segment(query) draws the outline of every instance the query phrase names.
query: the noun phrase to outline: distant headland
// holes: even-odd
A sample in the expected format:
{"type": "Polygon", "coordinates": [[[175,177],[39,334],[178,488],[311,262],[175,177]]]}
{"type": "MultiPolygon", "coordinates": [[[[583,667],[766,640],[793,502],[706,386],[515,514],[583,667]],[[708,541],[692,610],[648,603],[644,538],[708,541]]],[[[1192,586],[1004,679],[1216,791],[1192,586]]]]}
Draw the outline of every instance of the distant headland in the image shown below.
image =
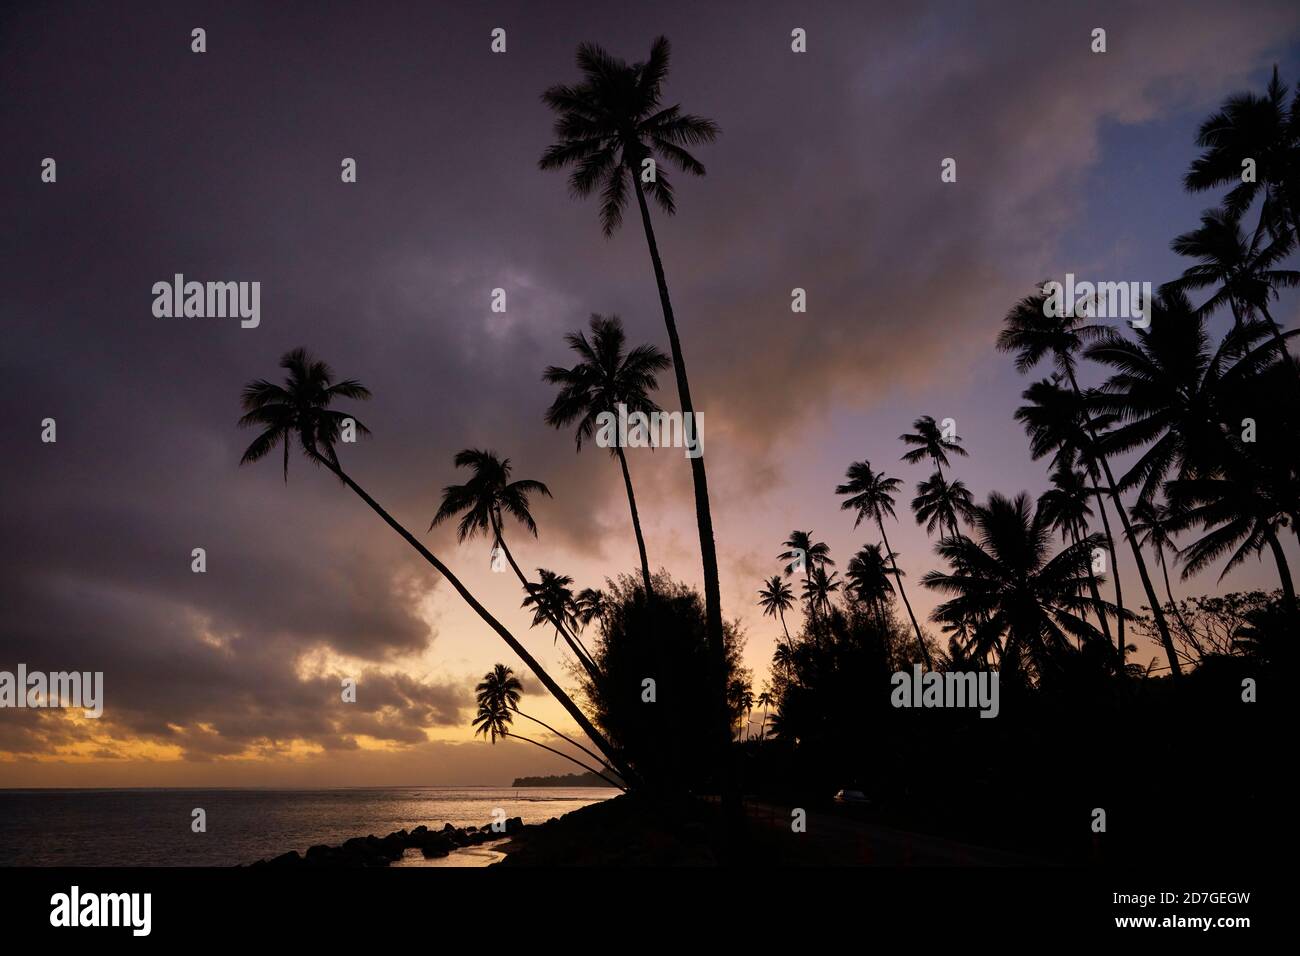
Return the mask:
{"type": "Polygon", "coordinates": [[[608,781],[593,773],[587,772],[580,774],[571,774],[544,776],[528,776],[515,778],[511,785],[515,787],[602,787],[612,789],[608,781]]]}

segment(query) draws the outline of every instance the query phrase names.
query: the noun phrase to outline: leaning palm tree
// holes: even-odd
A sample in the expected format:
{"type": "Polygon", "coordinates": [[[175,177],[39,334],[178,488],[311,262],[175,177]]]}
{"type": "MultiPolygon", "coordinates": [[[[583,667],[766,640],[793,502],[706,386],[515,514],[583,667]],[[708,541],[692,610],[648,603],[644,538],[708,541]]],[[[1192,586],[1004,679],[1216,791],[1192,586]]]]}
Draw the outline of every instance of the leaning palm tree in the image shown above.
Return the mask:
{"type": "MultiPolygon", "coordinates": [[[[442,502],[430,524],[430,529],[459,515],[457,538],[460,543],[481,534],[491,538],[495,547],[500,549],[518,578],[526,594],[531,594],[534,586],[523,573],[504,538],[504,515],[510,515],[535,537],[539,531],[531,513],[530,496],[536,493],[550,498],[550,491],[544,483],[529,479],[511,480],[512,468],[510,458],[501,459],[493,450],[464,449],[456,454],[453,464],[458,468],[468,468],[472,474],[464,484],[446,486],[443,490],[442,502]]],[[[558,634],[564,637],[569,648],[593,677],[597,676],[588,655],[582,654],[564,618],[556,618],[551,620],[558,634]]],[[[543,615],[550,613],[550,604],[543,604],[543,615]]]]}
{"type": "Polygon", "coordinates": [[[590,625],[593,620],[599,620],[604,616],[607,606],[607,598],[602,590],[590,588],[586,588],[577,593],[574,599],[577,619],[580,625],[584,628],[590,625]]]}
{"type": "Polygon", "coordinates": [[[758,593],[759,597],[758,606],[762,608],[765,616],[778,617],[782,626],[787,642],[791,640],[784,618],[784,611],[793,606],[794,598],[792,590],[784,583],[779,575],[775,575],[764,582],[764,587],[760,589],[758,593]]]}
{"type": "MultiPolygon", "coordinates": [[[[675,212],[674,191],[666,171],[655,159],[666,159],[685,173],[701,176],[706,169],[686,148],[713,141],[720,130],[714,121],[682,112],[678,106],[661,107],[662,86],[669,69],[670,43],[662,35],[653,42],[647,61],[629,64],[590,42],[579,45],[576,62],[583,76],[579,83],[552,86],[543,93],[543,102],[557,114],[554,129],[556,142],[546,149],[538,164],[544,170],[574,167],[569,180],[572,193],[582,198],[600,190],[600,216],[605,236],[611,236],[622,222],[630,184],[638,205],[667,331],[682,414],[695,417],[683,353],[646,194],[669,216],[675,212]]],[[[720,681],[726,669],[718,569],[703,454],[690,458],[704,578],[707,631],[720,681]]]]}
{"type": "Polygon", "coordinates": [[[1196,142],[1204,151],[1193,162],[1183,181],[1188,191],[1195,192],[1232,184],[1224,200],[1229,209],[1239,214],[1248,209],[1262,192],[1261,225],[1277,238],[1288,228],[1300,236],[1300,181],[1296,180],[1300,162],[1300,106],[1294,98],[1288,107],[1286,85],[1281,82],[1276,66],[1263,97],[1249,92],[1228,96],[1222,107],[1201,125],[1196,142]],[[1254,162],[1256,174],[1251,181],[1245,181],[1242,170],[1246,159],[1254,162]]]}
{"type": "Polygon", "coordinates": [[[634,779],[618,752],[531,654],[473,595],[451,570],[361,488],[343,468],[335,449],[350,415],[329,407],[338,399],[364,400],[370,398],[370,391],[353,379],[337,381],[330,367],[300,348],[285,354],[279,364],[288,374],[283,386],[260,379],[246,384],[241,397],[244,413],[238,425],[262,429],[241,457],[241,465],[255,462],[269,455],[278,446],[297,443],[308,460],[334,474],[444,577],[471,609],[512,649],[625,779],[634,779]]]}
{"type": "Polygon", "coordinates": [[[913,625],[919,647],[927,669],[932,666],[930,655],[902,583],[895,555],[889,544],[882,519],[887,515],[896,520],[894,509],[894,497],[901,482],[896,478],[886,477],[883,471],[875,472],[867,461],[853,462],[846,471],[847,481],[836,487],[836,494],[848,496],[841,504],[842,510],[856,511],[854,528],[858,526],[864,518],[874,520],[880,533],[884,549],[888,553],[893,573],[898,580],[898,591],[913,625]]]}
{"type": "Polygon", "coordinates": [[[599,676],[590,654],[577,636],[578,626],[578,608],[572,589],[573,579],[569,576],[538,567],[538,582],[528,584],[528,593],[520,606],[533,612],[532,626],[536,627],[548,622],[554,627],[556,640],[563,636],[575,654],[588,668],[593,677],[599,676]]]}
{"type": "MultiPolygon", "coordinates": [[[[1039,292],[1022,299],[1007,315],[997,341],[999,351],[1016,353],[1016,370],[1025,374],[1045,359],[1050,360],[1081,403],[1086,400],[1076,378],[1077,358],[1086,341],[1100,337],[1105,330],[1085,324],[1073,308],[1063,310],[1072,314],[1048,316],[1045,309],[1046,293],[1039,292]]],[[[1094,459],[1105,475],[1107,487],[1125,534],[1129,541],[1143,586],[1153,611],[1153,617],[1170,662],[1173,678],[1180,678],[1181,672],[1171,636],[1140,548],[1131,537],[1127,513],[1107,458],[1099,449],[1091,419],[1084,418],[1083,427],[1090,436],[1097,451],[1094,459]]],[[[1126,650],[1121,639],[1121,654],[1126,650]]]]}
{"type": "MultiPolygon", "coordinates": [[[[629,413],[651,414],[661,409],[648,395],[658,388],[657,375],[672,365],[670,360],[654,346],[645,343],[625,352],[625,335],[619,316],[604,317],[594,314],[590,318],[591,340],[581,330],[567,334],[564,339],[581,360],[573,368],[548,367],[543,374],[544,381],[561,386],[560,390],[546,414],[546,423],[559,428],[578,422],[575,437],[577,450],[596,433],[600,416],[607,414],[618,416],[620,405],[629,413]]],[[[644,586],[648,596],[652,593],[651,575],[632,482],[623,446],[617,440],[609,450],[620,462],[641,564],[644,586]]]]}
{"type": "Polygon", "coordinates": [[[931,571],[922,579],[925,586],[952,596],[933,611],[932,619],[942,622],[979,621],[967,651],[981,660],[999,649],[1002,669],[1037,675],[1040,681],[1056,676],[1073,651],[1069,638],[1101,643],[1103,637],[1082,615],[1091,602],[1083,596],[1095,537],[1085,538],[1053,555],[1051,551],[1052,529],[1048,518],[1024,492],[1012,500],[994,492],[984,506],[976,506],[973,519],[975,537],[944,538],[938,550],[954,566],[953,572],[931,571]]]}
{"type": "Polygon", "coordinates": [[[498,737],[515,739],[527,742],[565,758],[620,789],[626,788],[599,771],[560,751],[539,742],[510,731],[510,725],[515,715],[524,717],[540,725],[584,752],[601,764],[601,757],[544,722],[521,711],[518,706],[522,693],[522,684],[509,667],[497,663],[475,688],[478,711],[472,723],[476,735],[488,736],[494,744],[498,737]]]}
{"type": "Polygon", "coordinates": [[[758,696],[755,701],[755,704],[763,708],[763,718],[760,733],[760,739],[766,739],[768,707],[777,704],[777,697],[771,692],[770,688],[765,688],[758,696]]]}

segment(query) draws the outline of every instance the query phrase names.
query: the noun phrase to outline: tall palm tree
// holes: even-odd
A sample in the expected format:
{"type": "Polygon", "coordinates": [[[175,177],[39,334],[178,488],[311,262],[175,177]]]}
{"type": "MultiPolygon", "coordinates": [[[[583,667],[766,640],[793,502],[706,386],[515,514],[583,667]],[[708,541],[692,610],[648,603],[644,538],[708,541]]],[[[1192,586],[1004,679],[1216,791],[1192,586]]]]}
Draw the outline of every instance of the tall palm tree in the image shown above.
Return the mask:
{"type": "Polygon", "coordinates": [[[238,425],[262,429],[241,457],[241,465],[255,462],[269,455],[281,443],[290,444],[296,440],[307,459],[333,473],[447,580],[460,597],[518,656],[625,780],[635,779],[618,752],[530,653],[473,595],[452,571],[362,489],[343,468],[335,451],[344,421],[352,416],[329,407],[339,398],[362,400],[370,398],[370,391],[353,379],[337,381],[330,367],[300,348],[285,354],[279,365],[289,373],[283,386],[260,379],[246,384],[241,397],[244,413],[238,425]]]}
{"type": "MultiPolygon", "coordinates": [[[[594,314],[590,318],[591,340],[581,330],[567,334],[564,339],[581,360],[571,368],[548,366],[543,375],[544,381],[561,386],[560,390],[546,414],[546,423],[560,429],[577,421],[576,448],[580,451],[584,440],[592,440],[602,414],[617,414],[621,404],[629,414],[637,412],[648,414],[661,410],[648,394],[658,389],[657,374],[670,367],[671,361],[654,346],[645,343],[625,352],[626,337],[619,317],[594,314]]],[[[632,482],[624,450],[616,441],[609,451],[620,461],[642,568],[643,582],[647,595],[652,594],[651,575],[632,482]]]]}
{"type": "Polygon", "coordinates": [[[1187,191],[1197,192],[1232,184],[1224,200],[1229,209],[1239,214],[1249,208],[1262,192],[1261,223],[1275,238],[1288,228],[1300,235],[1300,106],[1295,99],[1288,105],[1286,84],[1281,83],[1276,66],[1263,96],[1248,92],[1231,95],[1200,127],[1195,143],[1204,150],[1192,163],[1184,179],[1187,191]],[[1247,158],[1255,161],[1256,173],[1254,182],[1242,182],[1243,162],[1247,158]]]}
{"type": "MultiPolygon", "coordinates": [[[[934,488],[946,487],[942,467],[949,465],[948,452],[964,457],[969,454],[960,444],[961,438],[948,439],[932,416],[926,415],[915,420],[913,424],[914,432],[900,435],[900,440],[913,448],[900,457],[902,461],[913,465],[928,457],[934,464],[936,471],[929,484],[934,488]]],[[[944,517],[947,522],[947,529],[955,536],[959,533],[956,521],[956,512],[951,510],[944,517]]],[[[934,522],[926,530],[932,534],[934,522]]],[[[922,494],[922,488],[918,484],[918,495],[922,494]]],[[[918,513],[918,523],[922,519],[918,513]]]]}
{"type": "MultiPolygon", "coordinates": [[[[658,290],[676,378],[681,412],[694,418],[695,413],[683,353],[646,194],[669,216],[675,212],[674,190],[665,169],[657,162],[650,182],[643,182],[644,160],[667,159],[684,173],[702,176],[706,169],[686,148],[714,141],[720,129],[714,121],[682,112],[678,105],[661,107],[662,88],[670,63],[670,43],[662,35],[653,42],[647,61],[629,64],[590,42],[579,45],[576,60],[583,77],[579,83],[554,85],[543,93],[543,102],[557,114],[554,129],[556,139],[539,160],[541,170],[574,167],[568,183],[574,196],[585,197],[600,189],[600,216],[605,236],[611,236],[621,224],[630,182],[636,198],[658,290]]],[[[721,682],[726,671],[718,570],[704,458],[703,454],[690,458],[704,578],[707,631],[721,682]]]]}
{"type": "Polygon", "coordinates": [[[803,595],[810,608],[820,611],[823,617],[829,615],[831,608],[831,595],[841,589],[841,582],[837,580],[837,572],[828,573],[824,565],[819,565],[813,571],[809,579],[805,581],[803,588],[803,595]]]}
{"type": "Polygon", "coordinates": [[[872,608],[880,625],[884,626],[886,604],[895,591],[890,579],[894,575],[901,576],[902,572],[886,566],[887,561],[892,561],[892,555],[885,555],[879,543],[868,543],[849,561],[846,574],[850,587],[857,597],[872,608]]]}
{"type": "Polygon", "coordinates": [[[954,572],[931,571],[922,579],[925,586],[952,596],[933,611],[933,619],[940,622],[979,621],[969,650],[982,659],[1000,647],[1003,671],[1031,671],[1044,680],[1059,672],[1064,660],[1074,653],[1068,638],[1102,641],[1102,635],[1082,616],[1090,601],[1080,593],[1088,586],[1086,573],[1096,539],[1090,536],[1051,555],[1052,530],[1048,516],[1032,506],[1029,494],[1022,493],[1012,500],[994,491],[985,506],[977,506],[973,516],[975,538],[945,538],[939,546],[940,553],[954,566],[954,572]]]}
{"type": "Polygon", "coordinates": [[[895,555],[888,541],[883,522],[884,515],[897,519],[894,510],[894,497],[901,482],[896,478],[886,477],[883,472],[875,472],[867,461],[853,462],[846,471],[847,481],[836,487],[836,494],[849,496],[841,504],[841,509],[855,511],[855,529],[865,517],[876,522],[885,551],[889,556],[893,573],[898,580],[898,591],[913,625],[919,647],[927,669],[933,666],[923,637],[901,581],[895,555]]]}
{"type": "Polygon", "coordinates": [[[498,737],[507,737],[527,742],[565,758],[622,790],[626,788],[599,771],[560,751],[539,742],[510,731],[513,716],[518,715],[537,723],[591,756],[598,764],[602,762],[599,756],[542,721],[521,711],[518,706],[522,693],[522,684],[509,667],[497,663],[475,688],[478,711],[472,723],[476,735],[489,736],[493,744],[498,737]]]}
{"type": "MultiPolygon", "coordinates": [[[[1114,536],[1112,535],[1101,485],[1099,438],[1113,422],[1113,416],[1090,415],[1088,402],[1073,390],[1061,387],[1061,374],[1031,384],[1021,395],[1027,404],[1018,408],[1014,417],[1023,424],[1030,441],[1031,455],[1035,461],[1051,453],[1055,473],[1066,481],[1077,463],[1082,465],[1096,497],[1104,534],[1101,539],[1109,552],[1116,606],[1124,607],[1122,585],[1114,536]]],[[[1117,648],[1122,659],[1126,655],[1125,619],[1121,616],[1117,621],[1117,648]]],[[[1054,515],[1065,503],[1054,495],[1047,498],[1048,513],[1054,515]]],[[[1104,621],[1104,608],[1098,602],[1097,613],[1104,621]]],[[[1109,626],[1102,628],[1109,638],[1109,626]]]]}
{"type": "Polygon", "coordinates": [[[928,479],[917,484],[916,495],[910,503],[918,524],[924,524],[928,535],[933,535],[936,529],[956,537],[959,533],[958,518],[968,521],[973,505],[973,499],[970,491],[961,480],[948,481],[939,469],[928,479]]]}
{"type": "Polygon", "coordinates": [[[740,723],[740,718],[745,717],[744,726],[747,733],[748,727],[748,716],[752,711],[754,696],[751,685],[745,680],[734,677],[728,686],[728,701],[734,715],[734,723],[740,723]]]}
{"type": "Polygon", "coordinates": [[[755,703],[763,708],[763,719],[760,732],[760,739],[765,739],[767,728],[767,716],[769,706],[777,704],[777,699],[773,694],[769,688],[765,688],[757,697],[755,703]]]}
{"type": "MultiPolygon", "coordinates": [[[[500,548],[519,580],[526,594],[531,594],[534,586],[523,573],[504,538],[504,515],[511,515],[536,538],[538,530],[530,509],[530,495],[537,494],[551,497],[549,489],[542,482],[529,479],[511,481],[512,469],[510,458],[501,459],[493,450],[464,449],[456,454],[453,464],[458,468],[468,468],[472,475],[464,484],[445,486],[441,504],[430,524],[430,529],[458,516],[457,537],[460,543],[482,534],[491,538],[495,547],[500,548]]],[[[589,657],[582,653],[564,619],[554,617],[551,622],[574,654],[594,679],[599,678],[589,657]]],[[[552,606],[543,604],[543,615],[549,615],[552,606]]]]}
{"type": "MultiPolygon", "coordinates": [[[[792,575],[801,562],[804,575],[803,596],[807,597],[809,583],[816,568],[828,565],[834,566],[835,562],[830,556],[829,546],[824,542],[813,541],[813,531],[794,530],[783,544],[787,550],[778,555],[778,559],[786,562],[784,571],[787,577],[792,575]]],[[[817,626],[819,621],[815,606],[809,605],[809,611],[813,625],[817,626]]]]}
{"type": "MultiPolygon", "coordinates": [[[[1063,542],[1077,543],[1089,534],[1088,521],[1093,512],[1088,502],[1090,496],[1097,494],[1095,480],[1092,491],[1088,490],[1085,474],[1077,470],[1066,457],[1059,456],[1050,477],[1053,486],[1039,496],[1038,505],[1053,530],[1061,534],[1063,542]]],[[[1105,638],[1109,644],[1113,640],[1100,595],[1097,577],[1090,563],[1088,569],[1089,589],[1094,601],[1094,607],[1105,638]]],[[[1107,536],[1114,565],[1114,548],[1107,536]]],[[[1123,605],[1117,587],[1117,605],[1123,605]]]]}
{"type": "MultiPolygon", "coordinates": [[[[1047,294],[1039,292],[1022,299],[1007,315],[997,343],[1000,351],[1016,353],[1016,368],[1022,373],[1028,372],[1043,359],[1049,359],[1065,379],[1080,402],[1086,401],[1076,377],[1077,356],[1087,340],[1099,337],[1104,330],[1085,325],[1078,314],[1047,316],[1044,306],[1047,294]]],[[[1094,459],[1102,469],[1113,504],[1130,544],[1143,586],[1171,666],[1174,679],[1181,677],[1181,671],[1165,619],[1141,551],[1130,535],[1128,516],[1106,455],[1098,448],[1094,459]]],[[[1097,447],[1095,431],[1090,420],[1085,418],[1084,427],[1097,447]]],[[[1121,640],[1121,655],[1126,651],[1121,640]]],[[[1116,567],[1115,578],[1120,578],[1116,567]]]]}
{"type": "Polygon", "coordinates": [[[1192,633],[1172,595],[1165,556],[1166,550],[1177,554],[1179,550],[1173,541],[1172,532],[1169,526],[1170,516],[1168,506],[1151,500],[1138,500],[1130,510],[1133,533],[1137,535],[1139,545],[1149,548],[1156,554],[1166,588],[1168,601],[1179,624],[1185,634],[1192,633]]]}
{"type": "Polygon", "coordinates": [[[792,590],[782,580],[778,574],[766,580],[763,587],[758,591],[759,597],[758,606],[762,608],[765,616],[779,617],[787,642],[791,640],[784,618],[784,611],[793,606],[794,598],[792,590]]]}

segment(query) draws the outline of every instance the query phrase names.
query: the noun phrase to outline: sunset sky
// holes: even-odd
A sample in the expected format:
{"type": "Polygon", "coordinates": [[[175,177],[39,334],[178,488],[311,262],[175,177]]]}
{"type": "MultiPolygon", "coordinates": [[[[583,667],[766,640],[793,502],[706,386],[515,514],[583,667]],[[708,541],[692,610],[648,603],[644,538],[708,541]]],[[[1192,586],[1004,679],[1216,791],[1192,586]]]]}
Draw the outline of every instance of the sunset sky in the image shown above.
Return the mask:
{"type": "MultiPolygon", "coordinates": [[[[780,628],[754,608],[754,594],[792,528],[812,529],[842,566],[875,532],[854,526],[832,491],[851,461],[865,459],[906,480],[891,536],[918,617],[936,603],[918,582],[936,560],[905,504],[928,468],[901,464],[898,437],[921,414],[954,418],[971,456],[954,465],[974,493],[1041,491],[1048,482],[1012,415],[1027,382],[992,345],[1006,309],[1050,274],[1163,283],[1184,267],[1167,244],[1217,198],[1181,191],[1197,125],[1230,91],[1262,87],[1275,61],[1292,85],[1300,75],[1300,8],[1288,1],[1234,4],[1182,3],[1177,18],[1140,3],[809,4],[660,2],[570,9],[568,4],[131,4],[129,15],[68,3],[0,11],[0,182],[3,343],[0,357],[0,669],[104,671],[106,712],[97,722],[57,712],[0,710],[0,787],[501,784],[520,774],[574,769],[534,748],[471,740],[472,684],[497,661],[521,668],[505,646],[359,499],[298,456],[284,485],[277,460],[236,467],[252,434],[235,428],[244,382],[279,375],[279,355],[302,344],[375,393],[355,410],[374,438],[340,450],[350,474],[442,558],[556,674],[564,668],[548,629],[530,630],[515,577],[490,572],[488,541],[457,546],[453,526],[425,533],[461,447],[492,448],[555,494],[535,503],[540,539],[506,534],[523,567],[562,570],[584,588],[636,567],[636,550],[617,462],[542,421],[555,390],[540,380],[544,366],[573,363],[561,337],[595,312],[620,314],[632,340],[668,348],[644,240],[634,217],[610,240],[601,236],[595,203],[570,199],[563,175],[536,170],[553,121],[538,95],[550,84],[575,80],[574,47],[585,39],[637,60],[661,32],[674,42],[665,100],[720,123],[718,143],[698,149],[707,177],[677,177],[679,215],[656,220],[697,409],[702,412],[725,617],[742,621],[757,692],[780,628]],[[262,320],[154,318],[151,287],[179,272],[188,279],[260,281],[262,320]],[[357,704],[339,700],[343,676],[359,679],[357,704]],[[791,288],[807,289],[808,313],[790,313],[791,288]],[[1092,28],[1107,29],[1108,53],[1089,52],[1092,28]],[[358,183],[340,183],[342,158],[357,159],[358,183]],[[492,28],[507,30],[507,53],[489,52],[492,28]],[[792,28],[807,30],[808,53],[790,52],[792,28]],[[57,183],[40,182],[42,158],[57,159],[57,183]],[[190,572],[192,548],[206,548],[208,572],[190,572]],[[957,183],[939,182],[944,157],[957,159],[957,183]],[[190,52],[192,28],[207,30],[207,53],[190,52]],[[57,420],[58,443],[39,441],[45,417],[57,420]],[[489,310],[494,287],[507,290],[507,313],[489,310]]],[[[651,564],[699,585],[700,567],[688,463],[678,449],[629,453],[651,564]]],[[[1274,565],[1249,561],[1218,584],[1218,569],[1174,587],[1180,595],[1277,586],[1274,565]]],[[[568,726],[559,706],[532,692],[522,706],[568,726]]],[[[1130,557],[1123,585],[1130,607],[1142,602],[1130,557]]],[[[1292,296],[1273,315],[1294,328],[1298,309],[1292,296]]],[[[677,407],[670,373],[658,400],[677,407]]]]}

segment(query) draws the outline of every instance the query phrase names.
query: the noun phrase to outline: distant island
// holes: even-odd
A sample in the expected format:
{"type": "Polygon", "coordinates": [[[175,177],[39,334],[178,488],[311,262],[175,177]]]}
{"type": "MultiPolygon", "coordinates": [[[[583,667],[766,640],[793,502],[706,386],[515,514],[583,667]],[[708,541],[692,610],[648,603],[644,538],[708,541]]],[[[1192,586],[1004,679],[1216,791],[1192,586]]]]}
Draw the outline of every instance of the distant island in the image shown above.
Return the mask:
{"type": "Polygon", "coordinates": [[[613,789],[608,782],[590,771],[582,774],[571,774],[547,776],[530,776],[515,778],[511,786],[518,787],[603,787],[613,789]]]}

